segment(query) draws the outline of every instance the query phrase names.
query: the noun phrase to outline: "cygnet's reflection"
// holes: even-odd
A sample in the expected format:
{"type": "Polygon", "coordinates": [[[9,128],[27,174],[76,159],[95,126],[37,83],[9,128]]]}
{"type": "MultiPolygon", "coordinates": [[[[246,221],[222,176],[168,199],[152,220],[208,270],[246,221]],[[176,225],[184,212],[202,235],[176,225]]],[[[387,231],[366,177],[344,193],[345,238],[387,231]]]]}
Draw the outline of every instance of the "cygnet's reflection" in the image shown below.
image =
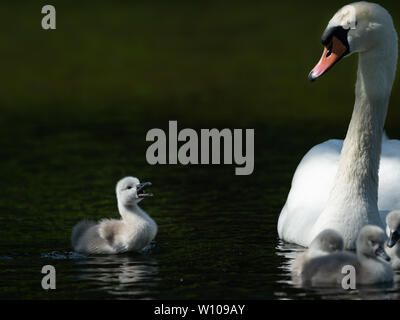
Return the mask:
{"type": "Polygon", "coordinates": [[[75,263],[79,266],[77,278],[83,280],[92,281],[95,286],[94,290],[103,290],[113,295],[118,295],[122,298],[153,298],[150,294],[154,294],[154,288],[159,280],[159,269],[157,261],[153,258],[145,255],[135,254],[124,254],[122,255],[90,256],[87,259],[79,260],[75,263]]]}
{"type": "Polygon", "coordinates": [[[298,297],[318,298],[327,299],[390,299],[400,299],[400,272],[395,273],[393,284],[381,284],[358,286],[356,290],[347,291],[339,286],[321,287],[303,287],[299,282],[294,282],[291,274],[296,258],[307,249],[297,245],[296,245],[279,241],[279,242],[276,248],[276,254],[283,258],[279,268],[285,280],[280,279],[279,283],[303,289],[298,292],[298,297]],[[304,292],[304,288],[307,293],[305,296],[304,292]]]}

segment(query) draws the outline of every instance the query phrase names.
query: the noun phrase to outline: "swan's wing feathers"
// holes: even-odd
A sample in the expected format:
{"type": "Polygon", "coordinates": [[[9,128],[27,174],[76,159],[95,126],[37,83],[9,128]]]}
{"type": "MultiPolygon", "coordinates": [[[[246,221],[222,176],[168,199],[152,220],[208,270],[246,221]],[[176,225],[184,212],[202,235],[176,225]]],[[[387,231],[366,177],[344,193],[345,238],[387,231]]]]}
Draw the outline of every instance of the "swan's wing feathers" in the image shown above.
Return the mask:
{"type": "Polygon", "coordinates": [[[383,140],[382,149],[382,156],[387,157],[391,157],[395,158],[400,161],[400,140],[394,139],[391,140],[387,139],[385,140],[383,140]]]}
{"type": "Polygon", "coordinates": [[[79,222],[73,227],[71,238],[72,247],[75,249],[78,243],[81,238],[85,233],[87,230],[96,225],[96,223],[92,221],[87,220],[83,220],[79,222]]]}
{"type": "Polygon", "coordinates": [[[107,241],[112,246],[115,240],[115,236],[120,233],[121,233],[121,230],[123,227],[120,221],[111,219],[105,219],[101,221],[100,221],[98,230],[100,237],[107,241]]]}
{"type": "Polygon", "coordinates": [[[400,144],[400,140],[388,140],[383,143],[379,174],[379,183],[378,206],[380,211],[387,210],[391,211],[396,209],[400,209],[400,144]]]}
{"type": "Polygon", "coordinates": [[[285,205],[280,216],[278,226],[278,232],[281,239],[306,246],[308,245],[308,238],[309,230],[313,225],[324,208],[332,185],[336,174],[342,146],[343,140],[330,140],[321,144],[314,146],[303,158],[297,168],[292,181],[292,185],[285,205]]]}
{"type": "Polygon", "coordinates": [[[338,140],[330,140],[312,148],[304,157],[297,168],[292,183],[292,189],[289,195],[288,202],[288,209],[291,210],[291,207],[304,206],[306,201],[306,208],[317,208],[318,214],[323,207],[328,197],[330,189],[327,185],[333,185],[333,181],[337,171],[340,155],[342,143],[338,140]],[[319,205],[315,206],[317,202],[319,205]]]}

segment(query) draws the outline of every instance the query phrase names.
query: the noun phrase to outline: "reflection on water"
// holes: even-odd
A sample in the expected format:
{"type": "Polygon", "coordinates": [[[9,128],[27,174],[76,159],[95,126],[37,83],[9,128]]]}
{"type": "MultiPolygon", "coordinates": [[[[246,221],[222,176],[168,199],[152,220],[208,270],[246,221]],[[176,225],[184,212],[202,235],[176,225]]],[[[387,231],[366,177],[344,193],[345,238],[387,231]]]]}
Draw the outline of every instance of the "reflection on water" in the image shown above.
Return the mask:
{"type": "MultiPolygon", "coordinates": [[[[25,164],[14,170],[15,163],[11,160],[2,172],[2,177],[8,177],[2,191],[9,200],[0,204],[0,220],[8,228],[3,228],[0,246],[0,298],[17,299],[295,299],[323,299],[400,298],[399,282],[388,288],[362,288],[347,293],[340,289],[312,289],[297,287],[292,280],[290,271],[294,260],[304,249],[296,245],[284,244],[277,239],[276,226],[280,211],[285,201],[294,170],[316,132],[311,131],[300,139],[293,139],[299,132],[299,127],[270,129],[263,127],[258,132],[257,173],[248,177],[239,177],[232,174],[231,168],[219,166],[182,167],[166,166],[148,166],[144,158],[137,157],[137,153],[145,154],[144,133],[154,125],[136,122],[136,126],[122,126],[118,120],[75,127],[50,125],[49,129],[54,131],[40,148],[35,144],[29,144],[22,149],[30,147],[31,153],[22,152],[14,158],[25,164]],[[82,218],[97,220],[106,217],[119,217],[115,205],[114,182],[123,175],[137,174],[154,182],[154,198],[142,205],[158,223],[157,247],[143,253],[105,256],[87,256],[71,252],[70,240],[71,228],[82,218]],[[41,271],[44,264],[54,265],[57,271],[57,289],[50,293],[41,289],[41,271]],[[113,139],[105,139],[104,133],[113,129],[113,139]],[[52,172],[42,159],[52,159],[52,172]],[[61,148],[59,153],[49,152],[54,148],[61,148]],[[94,153],[86,158],[88,149],[94,153]],[[78,152],[85,156],[75,157],[78,152]],[[22,176],[15,179],[16,172],[22,176]],[[103,150],[114,150],[108,154],[103,150]]],[[[3,150],[14,150],[15,141],[11,141],[3,150]]],[[[36,122],[29,119],[29,125],[36,122]]]]}
{"type": "Polygon", "coordinates": [[[64,260],[67,259],[83,259],[89,257],[86,255],[75,252],[68,252],[50,251],[52,252],[44,253],[40,254],[40,257],[46,259],[64,260]]]}
{"type": "Polygon", "coordinates": [[[395,273],[394,284],[381,284],[370,286],[358,286],[357,290],[351,290],[347,291],[338,286],[316,288],[304,287],[297,283],[295,283],[291,277],[291,272],[294,262],[298,255],[304,252],[305,248],[292,244],[288,244],[280,241],[276,249],[276,254],[284,259],[279,267],[286,280],[278,281],[282,284],[288,286],[289,291],[292,291],[293,296],[281,293],[275,294],[278,299],[281,298],[300,298],[341,299],[369,299],[373,300],[382,299],[400,299],[400,272],[395,273]],[[289,289],[290,287],[295,288],[301,291],[297,292],[289,289]]]}
{"type": "Polygon", "coordinates": [[[305,248],[294,244],[284,243],[283,241],[279,241],[279,242],[276,248],[277,255],[285,258],[285,259],[282,264],[279,268],[280,269],[284,272],[286,272],[290,273],[292,269],[294,262],[298,255],[304,252],[305,248]]]}
{"type": "Polygon", "coordinates": [[[99,291],[103,291],[121,298],[148,298],[154,294],[154,290],[159,280],[158,274],[159,270],[157,261],[149,256],[139,255],[130,255],[103,256],[95,256],[76,261],[77,268],[75,277],[80,280],[91,281],[93,285],[93,290],[99,291]]]}
{"type": "MultiPolygon", "coordinates": [[[[233,261],[231,270],[221,269],[217,260],[199,256],[200,249],[188,258],[184,251],[177,255],[173,255],[173,251],[164,249],[153,250],[140,254],[130,254],[97,256],[83,255],[68,251],[52,251],[38,255],[13,254],[11,259],[0,259],[0,285],[5,291],[1,298],[21,298],[20,292],[24,292],[23,299],[31,298],[36,299],[49,298],[64,299],[217,299],[222,297],[228,299],[400,299],[400,274],[396,273],[394,285],[359,286],[357,290],[345,291],[341,287],[319,288],[301,287],[293,282],[291,276],[291,268],[297,256],[304,251],[302,247],[277,241],[278,245],[269,252],[264,244],[260,243],[239,255],[230,255],[241,263],[246,259],[247,263],[235,270],[233,261]],[[50,294],[40,289],[40,270],[44,264],[54,265],[57,271],[57,289],[50,294]],[[246,254],[252,254],[256,252],[267,252],[267,255],[250,259],[242,257],[246,254]],[[7,277],[1,276],[2,270],[7,277]]],[[[204,253],[208,249],[202,249],[204,253]]]]}

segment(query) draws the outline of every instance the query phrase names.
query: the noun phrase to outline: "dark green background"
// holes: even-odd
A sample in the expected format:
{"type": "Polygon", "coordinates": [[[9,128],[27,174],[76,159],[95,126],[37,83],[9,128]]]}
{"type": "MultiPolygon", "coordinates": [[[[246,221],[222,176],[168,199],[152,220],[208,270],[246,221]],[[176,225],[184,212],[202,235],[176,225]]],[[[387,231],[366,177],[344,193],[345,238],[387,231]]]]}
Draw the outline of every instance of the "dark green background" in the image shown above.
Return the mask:
{"type": "MultiPolygon", "coordinates": [[[[293,173],[302,156],[314,145],[331,138],[343,138],[352,112],[357,56],[345,59],[319,81],[311,84],[306,77],[323,52],[320,37],[330,18],[346,2],[338,1],[50,1],[57,9],[57,30],[41,30],[41,7],[50,2],[34,1],[1,1],[0,6],[0,231],[0,298],[114,298],[110,291],[117,290],[119,272],[131,264],[148,265],[146,257],[115,257],[95,262],[92,280],[80,281],[82,273],[74,259],[69,259],[71,227],[81,218],[118,217],[113,187],[119,178],[130,174],[153,182],[155,197],[141,203],[161,227],[154,250],[149,253],[150,265],[157,265],[157,272],[137,284],[122,288],[118,297],[161,298],[247,298],[314,297],[312,293],[291,288],[287,271],[281,269],[285,261],[277,252],[277,218],[286,198],[293,173]],[[167,128],[169,120],[178,120],[178,128],[255,128],[255,171],[251,177],[234,177],[234,166],[149,166],[145,160],[147,130],[157,127],[167,128]],[[58,290],[46,294],[40,287],[41,265],[54,264],[58,271],[58,290]],[[98,271],[115,275],[107,289],[102,284],[98,271]]],[[[400,137],[400,96],[396,80],[385,129],[390,137],[400,137]]],[[[396,26],[400,27],[400,2],[380,1],[392,14],[396,26]]]]}

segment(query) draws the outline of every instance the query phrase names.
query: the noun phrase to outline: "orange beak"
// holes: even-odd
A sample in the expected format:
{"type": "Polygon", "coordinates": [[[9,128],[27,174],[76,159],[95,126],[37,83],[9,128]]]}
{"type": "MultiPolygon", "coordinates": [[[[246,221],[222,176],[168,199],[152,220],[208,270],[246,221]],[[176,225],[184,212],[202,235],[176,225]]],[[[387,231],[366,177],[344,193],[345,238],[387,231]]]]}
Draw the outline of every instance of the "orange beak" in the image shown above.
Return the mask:
{"type": "Polygon", "coordinates": [[[320,77],[325,73],[339,61],[344,55],[348,49],[337,37],[333,36],[331,41],[328,45],[324,47],[324,50],[321,58],[317,65],[312,70],[309,75],[309,81],[313,81],[320,77]]]}

